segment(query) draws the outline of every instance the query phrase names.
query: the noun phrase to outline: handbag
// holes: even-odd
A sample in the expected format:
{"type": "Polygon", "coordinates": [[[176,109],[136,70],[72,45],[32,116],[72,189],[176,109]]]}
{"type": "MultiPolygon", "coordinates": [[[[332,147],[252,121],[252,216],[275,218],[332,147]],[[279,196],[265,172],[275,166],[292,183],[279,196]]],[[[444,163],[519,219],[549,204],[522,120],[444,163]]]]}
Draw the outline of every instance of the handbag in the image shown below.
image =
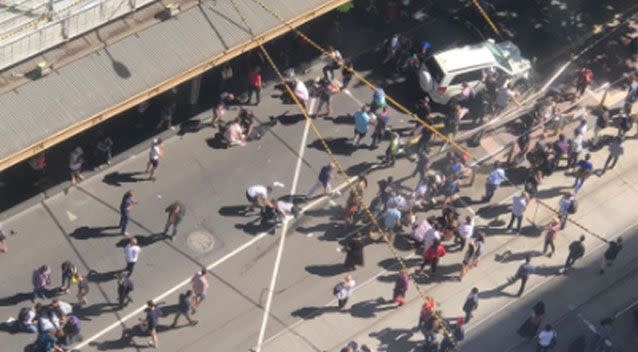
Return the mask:
{"type": "Polygon", "coordinates": [[[70,281],[71,284],[73,285],[77,285],[78,283],[77,273],[74,273],[71,278],[70,281]]]}

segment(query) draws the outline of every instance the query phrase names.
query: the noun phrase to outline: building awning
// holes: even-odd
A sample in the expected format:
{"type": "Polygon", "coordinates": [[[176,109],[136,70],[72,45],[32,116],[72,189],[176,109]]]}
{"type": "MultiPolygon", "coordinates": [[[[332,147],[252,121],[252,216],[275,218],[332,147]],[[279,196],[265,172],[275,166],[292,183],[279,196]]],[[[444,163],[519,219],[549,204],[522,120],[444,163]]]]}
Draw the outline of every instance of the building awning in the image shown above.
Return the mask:
{"type": "MultiPolygon", "coordinates": [[[[229,1],[207,1],[179,14],[175,17],[148,28],[58,69],[46,76],[21,86],[0,96],[0,171],[5,169],[179,84],[195,77],[215,66],[255,47],[255,43],[229,1]]],[[[298,26],[351,0],[305,0],[301,1],[267,0],[268,5],[291,25],[298,26]]],[[[269,40],[288,31],[288,27],[267,13],[252,0],[237,0],[238,5],[261,40],[269,40]]]]}

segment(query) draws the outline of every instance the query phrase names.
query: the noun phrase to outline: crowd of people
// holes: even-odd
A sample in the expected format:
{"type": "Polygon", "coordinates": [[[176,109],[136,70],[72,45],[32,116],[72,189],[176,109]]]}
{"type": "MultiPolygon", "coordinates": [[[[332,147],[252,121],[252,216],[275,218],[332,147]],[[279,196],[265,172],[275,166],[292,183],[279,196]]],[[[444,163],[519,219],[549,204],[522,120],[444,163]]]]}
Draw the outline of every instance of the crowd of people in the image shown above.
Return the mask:
{"type": "MultiPolygon", "coordinates": [[[[364,264],[364,248],[371,243],[400,240],[405,240],[421,255],[422,263],[412,274],[405,268],[399,269],[388,302],[399,307],[404,306],[411,281],[423,276],[433,276],[451,249],[463,252],[457,278],[460,282],[467,273],[478,265],[487,248],[486,233],[477,226],[475,214],[463,216],[457,203],[462,183],[473,184],[475,176],[465,153],[450,151],[445,154],[443,167],[435,168],[431,159],[432,130],[418,123],[406,136],[391,128],[391,113],[384,89],[380,88],[373,93],[370,103],[353,112],[352,148],[362,148],[370,133],[370,150],[387,143],[382,162],[387,167],[394,166],[397,158],[405,155],[415,162],[416,188],[407,191],[392,177],[383,180],[369,204],[362,204],[369,182],[363,175],[354,181],[343,208],[343,221],[350,227],[365,223],[343,246],[345,270],[352,272],[364,264]],[[419,218],[424,211],[441,213],[419,218]],[[405,137],[418,137],[415,144],[407,142],[405,137]],[[366,206],[372,212],[372,220],[364,210],[366,206]]],[[[632,106],[638,99],[638,79],[630,75],[627,94],[621,111],[614,117],[606,107],[596,111],[579,110],[572,118],[561,112],[558,102],[542,102],[532,114],[522,118],[522,129],[506,162],[493,164],[485,183],[485,194],[474,202],[489,203],[501,185],[510,181],[508,171],[511,167],[524,166],[527,171],[522,190],[512,198],[510,221],[504,228],[520,235],[525,213],[537,195],[544,178],[561,169],[572,171],[574,178],[573,190],[564,192],[556,205],[557,213],[543,228],[544,242],[542,253],[551,258],[556,252],[555,239],[568,223],[568,217],[578,211],[577,195],[594,171],[591,154],[584,149],[596,150],[608,143],[609,155],[601,172],[614,168],[624,151],[623,142],[633,127],[632,106]],[[585,141],[592,114],[596,114],[591,141],[585,141]],[[577,127],[568,133],[562,132],[570,119],[577,122],[577,127]],[[542,132],[532,147],[531,135],[540,125],[542,132]],[[605,133],[614,123],[619,130],[613,137],[605,133]]],[[[61,286],[51,290],[51,269],[47,264],[37,268],[32,272],[33,301],[47,299],[51,296],[68,294],[73,286],[77,287],[77,305],[56,298],[47,306],[41,303],[21,309],[14,326],[21,331],[38,334],[35,344],[44,351],[63,351],[81,338],[80,320],[72,311],[87,305],[88,279],[71,262],[65,261],[60,268],[61,286]]],[[[482,78],[486,88],[481,94],[466,85],[444,114],[445,131],[451,139],[457,136],[461,122],[468,115],[476,125],[503,111],[517,94],[510,83],[502,80],[495,71],[487,71],[482,78]]],[[[255,105],[260,104],[263,81],[260,66],[254,66],[248,74],[249,100],[240,102],[234,94],[227,91],[220,93],[213,106],[210,123],[219,127],[221,136],[227,146],[242,146],[261,137],[253,112],[246,107],[255,96],[255,105]],[[235,118],[225,121],[232,104],[242,105],[235,118]]],[[[353,76],[353,62],[331,47],[324,59],[323,78],[307,83],[289,72],[287,85],[304,108],[309,109],[311,99],[316,98],[319,103],[315,111],[307,111],[312,116],[332,117],[332,96],[346,90],[353,76]]],[[[468,323],[479,306],[479,288],[473,286],[459,311],[464,313],[452,325],[444,322],[434,300],[429,296],[421,306],[417,327],[423,333],[424,351],[451,352],[464,337],[464,325],[468,323]]],[[[133,189],[122,196],[118,229],[127,242],[123,250],[125,266],[117,275],[117,310],[132,302],[130,295],[134,289],[132,275],[142,249],[127,230],[132,212],[136,206],[133,189]]],[[[290,216],[298,216],[299,207],[289,198],[274,199],[272,186],[252,185],[246,189],[247,213],[257,210],[263,224],[276,226],[290,216]]],[[[415,43],[399,34],[392,36],[381,62],[404,72],[413,72],[434,52],[429,41],[415,43]]],[[[203,268],[191,278],[191,289],[179,294],[177,313],[171,326],[176,326],[182,315],[190,325],[198,324],[192,317],[205,299],[208,288],[207,269],[203,268]]],[[[557,333],[549,323],[541,330],[545,304],[540,301],[517,333],[526,338],[535,338],[540,351],[547,351],[555,345],[557,333]]],[[[178,227],[187,209],[182,201],[174,201],[165,208],[166,218],[163,235],[172,241],[178,234],[178,227]]],[[[321,168],[316,182],[302,198],[309,199],[320,189],[324,195],[340,195],[331,185],[336,173],[333,162],[321,168]]],[[[151,346],[158,347],[157,327],[164,314],[156,302],[148,301],[143,322],[151,346]]],[[[355,290],[356,284],[353,273],[349,273],[333,287],[338,309],[345,309],[355,290]]],[[[146,171],[149,180],[154,180],[164,151],[162,138],[155,138],[151,143],[146,171]]],[[[83,180],[84,151],[77,146],[69,155],[69,168],[72,185],[83,180]]],[[[528,256],[508,282],[521,282],[516,296],[522,295],[529,278],[537,269],[528,256]]],[[[602,260],[601,275],[614,262],[623,247],[622,236],[610,241],[602,260]]],[[[570,244],[563,270],[567,272],[585,253],[584,236],[570,244]]],[[[422,96],[415,102],[415,109],[422,122],[432,125],[436,118],[428,96],[422,96]]],[[[113,140],[102,135],[96,146],[97,159],[109,165],[112,156],[113,140]]],[[[592,81],[592,70],[584,68],[578,72],[575,88],[578,96],[582,95],[592,81]]],[[[175,106],[170,103],[163,113],[160,127],[171,128],[175,106]]],[[[388,10],[388,18],[401,17],[402,8],[410,6],[409,1],[388,10]]],[[[350,344],[343,351],[372,351],[367,345],[350,344]]]]}

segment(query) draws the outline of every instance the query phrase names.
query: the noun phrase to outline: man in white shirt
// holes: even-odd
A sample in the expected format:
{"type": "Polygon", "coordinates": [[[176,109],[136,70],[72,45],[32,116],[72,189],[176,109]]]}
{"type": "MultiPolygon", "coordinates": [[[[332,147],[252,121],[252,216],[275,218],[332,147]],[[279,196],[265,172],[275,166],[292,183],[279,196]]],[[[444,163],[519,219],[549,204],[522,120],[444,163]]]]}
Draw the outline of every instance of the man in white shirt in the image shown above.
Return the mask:
{"type": "Polygon", "coordinates": [[[130,238],[129,243],[125,246],[124,251],[124,255],[126,263],[127,263],[125,271],[127,271],[129,276],[132,274],[135,265],[138,260],[141,249],[137,244],[137,238],[130,238]]]}
{"type": "Polygon", "coordinates": [[[537,351],[542,352],[547,352],[553,348],[557,334],[550,324],[547,324],[544,329],[540,332],[538,336],[537,351]]]}
{"type": "Polygon", "coordinates": [[[304,108],[308,107],[309,96],[309,92],[304,82],[298,79],[295,79],[294,93],[296,97],[297,97],[304,108]]]}
{"type": "Polygon", "coordinates": [[[565,192],[559,201],[559,209],[558,209],[561,228],[562,230],[565,227],[570,211],[575,211],[575,207],[572,205],[575,201],[575,198],[571,192],[565,192]]]}
{"type": "Polygon", "coordinates": [[[475,217],[471,216],[466,216],[464,223],[460,224],[455,234],[457,235],[456,241],[460,244],[460,251],[463,251],[466,244],[468,240],[470,240],[473,235],[475,224],[475,217]]]}
{"type": "Polygon", "coordinates": [[[161,138],[155,138],[152,143],[149,153],[149,159],[145,173],[149,173],[148,180],[154,180],[154,174],[158,166],[160,157],[163,156],[163,142],[161,138]]]}
{"type": "Polygon", "coordinates": [[[246,192],[246,198],[251,203],[247,211],[251,211],[263,204],[274,208],[274,206],[269,199],[269,195],[272,191],[272,187],[268,186],[258,185],[253,185],[248,188],[246,192]]]}
{"type": "Polygon", "coordinates": [[[529,195],[524,191],[519,195],[515,195],[512,200],[511,218],[508,227],[507,225],[507,230],[512,230],[513,225],[516,219],[517,224],[515,232],[518,235],[520,232],[522,223],[522,219],[529,202],[529,195]]]}

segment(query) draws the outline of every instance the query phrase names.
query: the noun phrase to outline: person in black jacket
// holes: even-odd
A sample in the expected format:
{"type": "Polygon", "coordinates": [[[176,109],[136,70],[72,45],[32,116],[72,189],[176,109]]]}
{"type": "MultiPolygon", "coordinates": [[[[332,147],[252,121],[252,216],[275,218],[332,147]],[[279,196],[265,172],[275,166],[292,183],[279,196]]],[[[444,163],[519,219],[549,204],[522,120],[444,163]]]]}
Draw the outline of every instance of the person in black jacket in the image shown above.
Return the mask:
{"type": "Polygon", "coordinates": [[[569,249],[569,253],[566,261],[564,267],[565,272],[572,267],[575,261],[583,256],[585,252],[584,242],[586,237],[583,234],[578,241],[574,241],[570,244],[569,249]]]}
{"type": "Polygon", "coordinates": [[[600,274],[603,274],[607,267],[612,265],[616,258],[619,253],[623,247],[623,241],[622,237],[617,237],[616,241],[612,241],[608,242],[609,247],[604,254],[600,274]]]}
{"type": "Polygon", "coordinates": [[[347,270],[351,271],[355,270],[357,265],[362,266],[364,265],[364,258],[363,249],[365,245],[363,240],[363,236],[359,231],[354,237],[349,240],[347,244],[343,249],[346,253],[345,263],[344,264],[347,270]]]}
{"type": "Polygon", "coordinates": [[[120,309],[124,308],[128,303],[133,302],[129,294],[134,290],[134,285],[127,272],[123,272],[118,275],[117,284],[117,290],[119,306],[120,309]]]}

